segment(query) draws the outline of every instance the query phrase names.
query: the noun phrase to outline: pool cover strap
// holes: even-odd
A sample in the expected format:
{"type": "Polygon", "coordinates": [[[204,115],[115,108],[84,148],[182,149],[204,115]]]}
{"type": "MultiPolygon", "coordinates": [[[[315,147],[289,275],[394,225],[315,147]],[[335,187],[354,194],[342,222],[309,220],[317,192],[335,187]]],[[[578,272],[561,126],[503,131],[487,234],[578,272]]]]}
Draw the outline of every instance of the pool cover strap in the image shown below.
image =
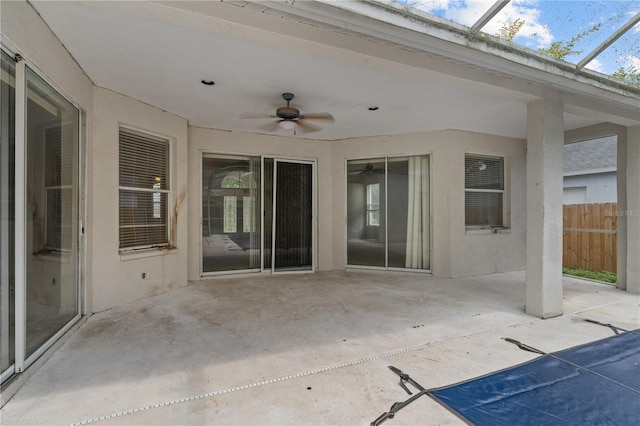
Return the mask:
{"type": "Polygon", "coordinates": [[[397,402],[392,405],[388,412],[382,414],[371,423],[371,426],[377,426],[386,420],[394,417],[396,412],[403,408],[420,397],[428,393],[429,391],[413,380],[410,376],[394,366],[388,366],[388,368],[400,377],[400,385],[408,394],[413,396],[406,400],[401,402],[397,402]],[[419,391],[417,394],[413,395],[405,383],[409,383],[419,391]]]}

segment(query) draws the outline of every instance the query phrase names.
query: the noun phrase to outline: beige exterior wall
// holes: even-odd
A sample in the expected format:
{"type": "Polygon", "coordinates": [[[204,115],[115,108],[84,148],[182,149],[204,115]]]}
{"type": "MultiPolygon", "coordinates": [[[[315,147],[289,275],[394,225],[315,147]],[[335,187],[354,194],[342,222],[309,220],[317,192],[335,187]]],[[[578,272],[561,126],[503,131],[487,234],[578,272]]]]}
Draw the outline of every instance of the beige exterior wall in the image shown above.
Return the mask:
{"type": "Polygon", "coordinates": [[[187,284],[187,255],[188,251],[187,228],[187,126],[186,120],[125,96],[97,87],[94,93],[94,104],[95,120],[92,134],[93,146],[91,153],[93,167],[89,170],[88,177],[93,184],[88,190],[94,197],[94,207],[87,221],[93,232],[91,257],[87,259],[88,268],[93,271],[92,291],[94,312],[141,298],[158,294],[187,284]],[[172,243],[177,249],[169,251],[154,249],[133,254],[119,253],[119,196],[118,139],[120,126],[125,126],[170,139],[170,178],[171,192],[169,204],[172,243]],[[147,278],[142,278],[144,272],[147,278]]]}
{"type": "MultiPolygon", "coordinates": [[[[84,131],[81,135],[81,144],[84,151],[84,169],[88,170],[92,168],[92,158],[86,154],[92,150],[92,141],[91,137],[93,118],[93,84],[60,42],[29,4],[23,1],[2,1],[0,7],[0,27],[2,31],[2,40],[13,52],[21,55],[26,59],[27,65],[46,78],[48,82],[83,111],[84,131]]],[[[61,286],[40,288],[45,292],[37,295],[30,294],[30,298],[46,304],[51,302],[55,305],[59,304],[65,309],[73,310],[75,294],[64,294],[70,288],[61,286]]],[[[28,257],[31,278],[37,281],[57,275],[51,268],[57,266],[51,262],[42,262],[33,257],[28,257]]],[[[83,312],[91,312],[91,286],[84,284],[92,282],[92,272],[90,268],[83,268],[83,312]]],[[[89,258],[91,255],[91,228],[86,228],[84,251],[89,258]]],[[[88,214],[93,209],[93,198],[91,192],[86,192],[84,208],[88,214]]],[[[88,178],[84,182],[87,188],[92,184],[88,178]]],[[[39,154],[31,152],[32,157],[39,154]]]]}
{"type": "Polygon", "coordinates": [[[525,199],[525,165],[526,145],[524,140],[452,130],[438,132],[365,138],[334,142],[332,183],[334,204],[333,253],[334,269],[345,269],[346,213],[344,205],[346,198],[345,159],[387,156],[431,154],[432,225],[432,249],[431,263],[433,275],[441,277],[461,277],[524,269],[525,263],[526,206],[525,199]],[[499,233],[467,233],[464,224],[464,157],[466,152],[505,157],[507,220],[510,231],[499,233]]]}

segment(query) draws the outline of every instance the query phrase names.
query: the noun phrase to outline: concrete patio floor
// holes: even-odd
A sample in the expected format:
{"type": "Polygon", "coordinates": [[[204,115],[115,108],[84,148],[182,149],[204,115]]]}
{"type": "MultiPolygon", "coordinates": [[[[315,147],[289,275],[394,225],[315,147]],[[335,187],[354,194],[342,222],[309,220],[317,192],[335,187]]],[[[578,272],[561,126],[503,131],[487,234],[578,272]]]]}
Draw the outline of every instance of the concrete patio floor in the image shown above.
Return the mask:
{"type": "MultiPolygon", "coordinates": [[[[620,291],[613,286],[564,277],[564,316],[543,320],[524,314],[525,274],[518,272],[452,280],[407,273],[381,273],[356,271],[209,280],[92,315],[1,410],[1,424],[78,424],[95,423],[107,425],[197,424],[252,425],[367,425],[395,402],[408,398],[387,366],[396,365],[426,388],[448,385],[518,364],[537,357],[502,340],[511,337],[549,353],[613,335],[610,329],[582,321],[588,318],[630,329],[640,327],[639,296],[620,291]]],[[[463,423],[453,414],[425,395],[399,412],[389,425],[450,425],[463,423]]]]}

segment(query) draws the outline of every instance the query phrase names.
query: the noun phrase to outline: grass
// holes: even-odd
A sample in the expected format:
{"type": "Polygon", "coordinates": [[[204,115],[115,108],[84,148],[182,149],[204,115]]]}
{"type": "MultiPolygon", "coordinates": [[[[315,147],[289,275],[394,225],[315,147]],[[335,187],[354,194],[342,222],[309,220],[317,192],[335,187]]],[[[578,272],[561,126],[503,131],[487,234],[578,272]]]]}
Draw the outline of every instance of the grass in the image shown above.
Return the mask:
{"type": "Polygon", "coordinates": [[[617,274],[613,272],[603,271],[591,271],[583,269],[575,268],[569,268],[563,267],[563,274],[576,276],[593,280],[601,281],[609,283],[616,283],[617,279],[617,274]]]}

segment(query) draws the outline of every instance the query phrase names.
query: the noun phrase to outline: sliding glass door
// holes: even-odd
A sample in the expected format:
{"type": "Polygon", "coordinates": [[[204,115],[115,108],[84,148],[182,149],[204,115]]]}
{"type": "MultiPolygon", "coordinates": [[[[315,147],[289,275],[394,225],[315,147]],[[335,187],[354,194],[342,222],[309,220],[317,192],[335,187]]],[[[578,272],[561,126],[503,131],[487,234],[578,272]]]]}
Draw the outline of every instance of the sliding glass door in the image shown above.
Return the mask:
{"type": "Polygon", "coordinates": [[[260,187],[261,180],[260,165],[260,157],[238,156],[216,156],[204,154],[202,165],[202,204],[203,208],[202,239],[202,273],[247,270],[260,269],[261,226],[260,213],[261,208],[260,187]]]}
{"type": "Polygon", "coordinates": [[[79,314],[79,228],[78,224],[79,176],[79,111],[28,67],[26,73],[27,95],[26,124],[26,194],[26,253],[26,358],[30,356],[67,324],[79,314]]]}
{"type": "Polygon", "coordinates": [[[2,382],[28,367],[67,330],[80,316],[80,180],[80,110],[51,86],[22,60],[17,61],[2,50],[0,80],[0,364],[2,382]]]}
{"type": "Polygon", "coordinates": [[[352,160],[347,160],[347,265],[422,270],[430,270],[430,223],[429,156],[406,156],[402,157],[376,158],[352,160]]]}
{"type": "Polygon", "coordinates": [[[250,156],[203,154],[202,169],[202,275],[222,273],[268,270],[275,272],[313,270],[314,260],[313,163],[250,156]]]}
{"type": "Polygon", "coordinates": [[[385,158],[373,158],[364,160],[349,160],[347,166],[347,256],[349,265],[360,265],[385,267],[386,263],[386,175],[386,165],[385,158]]]}

